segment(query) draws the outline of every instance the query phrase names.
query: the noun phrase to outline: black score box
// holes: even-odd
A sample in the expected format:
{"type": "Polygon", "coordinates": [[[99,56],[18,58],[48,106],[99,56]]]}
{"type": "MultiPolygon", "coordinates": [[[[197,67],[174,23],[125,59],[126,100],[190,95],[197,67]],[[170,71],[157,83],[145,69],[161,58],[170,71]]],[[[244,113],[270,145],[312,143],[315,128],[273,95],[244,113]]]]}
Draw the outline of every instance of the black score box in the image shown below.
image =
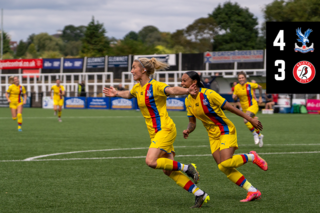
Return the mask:
{"type": "Polygon", "coordinates": [[[267,93],[287,93],[320,94],[320,22],[267,22],[266,28],[267,48],[266,58],[267,62],[266,67],[266,85],[267,93]]]}

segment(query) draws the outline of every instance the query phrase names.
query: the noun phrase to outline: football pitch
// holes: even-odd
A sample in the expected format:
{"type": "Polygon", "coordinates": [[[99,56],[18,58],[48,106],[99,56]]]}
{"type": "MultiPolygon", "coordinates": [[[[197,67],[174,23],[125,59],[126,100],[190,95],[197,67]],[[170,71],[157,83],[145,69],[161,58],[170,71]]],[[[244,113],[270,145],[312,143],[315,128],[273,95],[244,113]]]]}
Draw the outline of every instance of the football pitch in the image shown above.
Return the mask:
{"type": "Polygon", "coordinates": [[[320,171],[319,167],[320,147],[320,115],[284,114],[258,115],[264,127],[264,147],[260,148],[254,144],[252,135],[243,123],[242,119],[228,112],[227,115],[237,128],[239,148],[236,153],[247,153],[254,149],[268,162],[269,170],[265,172],[250,162],[238,169],[262,194],[262,199],[247,203],[240,203],[246,196],[246,191],[231,182],[218,168],[210,153],[208,137],[202,123],[198,120],[196,129],[186,141],[181,134],[189,122],[185,112],[168,112],[176,124],[178,134],[175,142],[176,160],[183,163],[196,163],[201,176],[197,186],[207,192],[212,199],[200,209],[189,209],[194,203],[194,196],[178,186],[160,170],[151,169],[144,163],[150,140],[142,115],[137,111],[93,110],[63,110],[62,118],[63,122],[59,123],[52,110],[38,109],[23,109],[23,132],[17,132],[17,122],[12,120],[9,108],[0,108],[0,213],[19,212],[45,213],[50,212],[85,212],[89,213],[104,212],[299,212],[319,212],[319,200],[320,192],[319,181],[320,171]]]}

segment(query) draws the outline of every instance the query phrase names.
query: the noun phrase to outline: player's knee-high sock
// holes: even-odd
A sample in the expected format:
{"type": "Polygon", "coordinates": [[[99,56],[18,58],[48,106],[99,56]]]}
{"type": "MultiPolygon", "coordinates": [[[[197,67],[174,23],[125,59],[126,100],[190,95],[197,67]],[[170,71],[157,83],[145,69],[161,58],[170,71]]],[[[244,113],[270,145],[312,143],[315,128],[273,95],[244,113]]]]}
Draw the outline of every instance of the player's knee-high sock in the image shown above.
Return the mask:
{"type": "Polygon", "coordinates": [[[171,160],[172,159],[164,158],[158,158],[157,160],[157,164],[156,169],[161,169],[175,171],[182,171],[186,172],[188,168],[188,166],[184,164],[179,163],[179,162],[171,160]]]}
{"type": "Polygon", "coordinates": [[[249,130],[253,133],[256,133],[254,131],[255,129],[250,122],[249,122],[245,123],[245,124],[249,130]]]}
{"type": "Polygon", "coordinates": [[[21,126],[23,121],[22,116],[22,114],[20,113],[17,114],[18,121],[18,125],[21,126]]]}
{"type": "Polygon", "coordinates": [[[60,119],[62,112],[62,111],[58,111],[58,116],[60,119]]]}
{"type": "Polygon", "coordinates": [[[260,130],[256,129],[255,128],[255,132],[260,136],[261,136],[261,134],[260,130]]]}
{"type": "Polygon", "coordinates": [[[12,117],[13,120],[16,120],[18,118],[16,117],[12,117]]]}
{"type": "Polygon", "coordinates": [[[231,158],[228,159],[224,161],[219,164],[220,165],[226,168],[237,168],[248,162],[248,161],[251,162],[254,160],[254,155],[252,154],[242,154],[240,155],[235,155],[231,158]]]}
{"type": "Polygon", "coordinates": [[[246,180],[246,179],[239,171],[234,168],[227,168],[219,164],[218,166],[221,171],[225,174],[226,174],[227,178],[234,183],[241,187],[250,192],[256,192],[257,190],[256,188],[252,186],[250,182],[246,180]]]}
{"type": "Polygon", "coordinates": [[[187,191],[194,194],[196,196],[204,195],[203,194],[204,192],[200,189],[185,175],[180,171],[172,171],[169,177],[175,181],[177,185],[178,185],[183,188],[187,191]]]}

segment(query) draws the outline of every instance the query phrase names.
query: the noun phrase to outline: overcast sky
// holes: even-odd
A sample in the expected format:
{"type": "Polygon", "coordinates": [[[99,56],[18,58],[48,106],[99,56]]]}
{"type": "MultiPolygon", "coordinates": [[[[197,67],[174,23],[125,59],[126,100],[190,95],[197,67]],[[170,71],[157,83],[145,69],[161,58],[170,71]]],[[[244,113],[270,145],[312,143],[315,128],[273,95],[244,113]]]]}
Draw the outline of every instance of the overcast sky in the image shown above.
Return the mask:
{"type": "MultiPolygon", "coordinates": [[[[156,1],[148,0],[9,0],[2,0],[0,5],[4,10],[4,31],[9,32],[13,41],[26,40],[31,33],[37,34],[42,32],[46,32],[50,34],[55,34],[57,30],[63,29],[65,25],[87,25],[91,20],[92,16],[101,23],[103,23],[107,31],[107,36],[111,37],[122,38],[130,31],[134,31],[138,32],[141,28],[147,25],[154,25],[161,31],[166,31],[173,32],[178,29],[182,29],[189,25],[196,19],[201,17],[205,17],[217,7],[219,3],[223,3],[225,1],[211,0],[160,0],[156,1]]],[[[274,0],[240,0],[236,1],[232,0],[231,2],[237,2],[242,7],[246,7],[257,17],[260,24],[263,22],[263,17],[262,8],[267,4],[271,3],[274,0]]]]}

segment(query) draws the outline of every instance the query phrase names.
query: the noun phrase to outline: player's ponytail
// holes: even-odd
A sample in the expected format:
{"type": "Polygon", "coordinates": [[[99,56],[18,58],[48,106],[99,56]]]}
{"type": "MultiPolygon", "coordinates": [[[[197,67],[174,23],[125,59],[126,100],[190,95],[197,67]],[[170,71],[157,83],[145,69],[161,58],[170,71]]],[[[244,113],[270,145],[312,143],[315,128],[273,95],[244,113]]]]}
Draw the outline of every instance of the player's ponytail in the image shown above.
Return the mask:
{"type": "Polygon", "coordinates": [[[194,71],[189,71],[185,73],[193,80],[197,80],[197,87],[202,88],[204,88],[204,86],[201,81],[200,77],[198,73],[194,71]]]}
{"type": "Polygon", "coordinates": [[[163,70],[168,68],[169,66],[168,64],[157,60],[158,59],[152,58],[151,59],[145,58],[140,58],[133,61],[138,62],[143,70],[145,69],[148,76],[154,74],[156,68],[158,70],[163,70]]]}

